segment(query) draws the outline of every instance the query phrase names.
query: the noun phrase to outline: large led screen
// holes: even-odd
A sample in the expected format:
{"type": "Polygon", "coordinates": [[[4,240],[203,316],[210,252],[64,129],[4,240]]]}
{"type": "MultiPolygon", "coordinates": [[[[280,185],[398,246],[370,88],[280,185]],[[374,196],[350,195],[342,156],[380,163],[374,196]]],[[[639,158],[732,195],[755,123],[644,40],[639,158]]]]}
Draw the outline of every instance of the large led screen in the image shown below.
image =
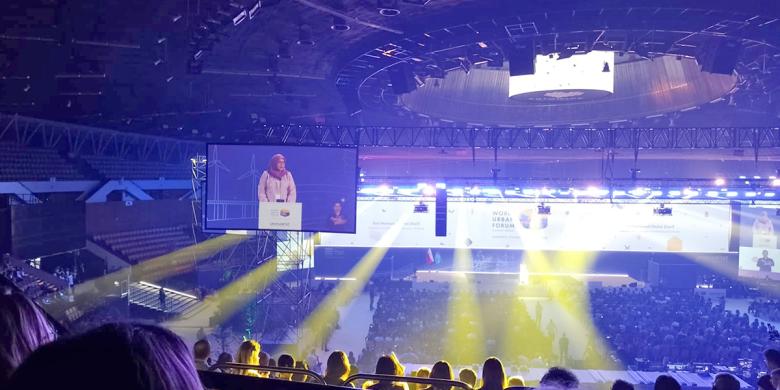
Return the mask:
{"type": "Polygon", "coordinates": [[[775,229],[780,229],[780,218],[777,214],[777,208],[750,207],[742,206],[740,214],[740,234],[739,257],[739,276],[762,279],[780,280],[780,247],[778,243],[778,233],[775,229]]]}
{"type": "Polygon", "coordinates": [[[254,145],[209,144],[207,158],[206,223],[206,229],[309,231],[344,233],[355,233],[355,218],[357,174],[357,148],[345,148],[254,145]]]}

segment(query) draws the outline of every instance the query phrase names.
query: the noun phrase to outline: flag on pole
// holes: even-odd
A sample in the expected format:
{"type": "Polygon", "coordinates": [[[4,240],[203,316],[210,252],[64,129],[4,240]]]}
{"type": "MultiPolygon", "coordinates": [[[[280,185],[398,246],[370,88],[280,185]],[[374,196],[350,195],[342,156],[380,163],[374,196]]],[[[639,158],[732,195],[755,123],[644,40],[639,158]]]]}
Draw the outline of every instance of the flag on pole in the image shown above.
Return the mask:
{"type": "Polygon", "coordinates": [[[426,264],[430,265],[434,263],[434,257],[431,249],[429,248],[428,247],[425,260],[426,264]]]}

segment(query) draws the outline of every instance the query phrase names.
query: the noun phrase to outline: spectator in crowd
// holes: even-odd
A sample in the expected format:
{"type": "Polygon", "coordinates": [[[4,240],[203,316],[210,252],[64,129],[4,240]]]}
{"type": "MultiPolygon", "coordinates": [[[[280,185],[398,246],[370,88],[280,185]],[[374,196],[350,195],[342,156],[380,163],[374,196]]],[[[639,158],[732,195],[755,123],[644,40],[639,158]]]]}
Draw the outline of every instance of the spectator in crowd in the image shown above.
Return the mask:
{"type": "Polygon", "coordinates": [[[546,372],[540,380],[540,389],[577,389],[579,386],[579,381],[572,371],[559,367],[552,367],[546,372]]]}
{"type": "Polygon", "coordinates": [[[206,339],[202,339],[197,341],[194,345],[193,349],[195,366],[199,370],[208,370],[210,365],[209,359],[211,351],[210,343],[206,339]]]}
{"type": "MultiPolygon", "coordinates": [[[[279,368],[295,368],[295,360],[291,355],[287,354],[283,354],[279,356],[277,363],[279,368]]],[[[278,375],[279,379],[290,380],[292,379],[292,373],[279,373],[278,375]]]]}
{"type": "Polygon", "coordinates": [[[476,388],[477,376],[473,369],[467,368],[463,368],[459,373],[459,380],[469,385],[473,388],[476,388]]]}
{"type": "MultiPolygon", "coordinates": [[[[375,373],[382,375],[399,376],[403,373],[399,371],[399,367],[391,356],[381,356],[377,361],[375,373]]],[[[399,385],[392,381],[379,381],[379,382],[371,385],[367,389],[376,390],[405,390],[404,386],[399,385]]]]}
{"type": "Polygon", "coordinates": [[[740,390],[741,385],[739,381],[733,375],[726,373],[721,373],[716,375],[713,382],[713,390],[740,390]]]}
{"type": "Polygon", "coordinates": [[[780,368],[776,368],[770,372],[770,381],[772,385],[775,390],[780,390],[780,368]]]}
{"type": "MultiPolygon", "coordinates": [[[[297,382],[307,382],[308,380],[308,376],[304,374],[300,374],[296,373],[292,375],[291,380],[297,382]]],[[[308,364],[304,361],[300,361],[300,360],[295,362],[295,368],[298,369],[307,370],[309,369],[308,364]]]]}
{"type": "MultiPolygon", "coordinates": [[[[217,359],[216,365],[219,365],[225,363],[232,363],[233,359],[230,353],[226,352],[221,352],[223,353],[220,353],[217,359]]],[[[228,368],[220,368],[219,370],[224,373],[228,373],[233,372],[228,368]]]]}
{"type": "Polygon", "coordinates": [[[164,287],[161,286],[158,293],[158,297],[160,310],[164,311],[167,309],[166,300],[166,295],[164,287]]]}
{"type": "Polygon", "coordinates": [[[21,294],[7,291],[0,285],[0,387],[8,379],[15,368],[26,358],[41,345],[53,341],[56,337],[56,333],[52,325],[41,310],[31,301],[21,294]]]}
{"type": "Polygon", "coordinates": [[[672,377],[668,375],[659,375],[656,379],[654,385],[654,390],[681,390],[681,386],[677,380],[672,377]]]}
{"type": "Polygon", "coordinates": [[[126,390],[145,389],[168,390],[199,390],[203,388],[195,368],[193,360],[186,345],[178,336],[163,328],[151,325],[126,323],[116,324],[105,325],[74,337],[61,339],[41,347],[19,366],[11,378],[8,388],[13,390],[46,389],[68,389],[91,390],[103,389],[126,390]]]}
{"type": "Polygon", "coordinates": [[[503,365],[499,359],[494,357],[491,357],[486,360],[483,365],[482,376],[482,386],[479,390],[502,390],[507,387],[505,371],[503,365]]]}
{"type": "Polygon", "coordinates": [[[769,375],[762,375],[758,380],[757,385],[757,389],[760,390],[775,390],[774,386],[772,385],[771,380],[769,375]]]}
{"type": "MultiPolygon", "coordinates": [[[[259,355],[261,351],[261,346],[256,340],[246,340],[240,344],[236,356],[236,363],[252,365],[259,365],[259,355]]],[[[256,369],[237,369],[236,374],[257,377],[263,377],[256,369]]]]}
{"type": "Polygon", "coordinates": [[[763,352],[763,356],[767,369],[767,374],[761,376],[758,380],[759,383],[765,383],[771,379],[770,375],[774,369],[780,368],[780,351],[773,349],[767,349],[763,352]]]}
{"type": "Polygon", "coordinates": [[[611,388],[611,390],[634,390],[634,386],[630,383],[621,379],[617,379],[613,384],[611,388]]]}
{"type": "MultiPolygon", "coordinates": [[[[422,367],[412,374],[413,377],[422,378],[429,378],[431,373],[429,369],[425,367],[422,367]]],[[[417,383],[413,385],[413,388],[417,390],[423,390],[429,387],[428,385],[424,384],[417,383]]]]}
{"type": "Polygon", "coordinates": [[[525,387],[525,383],[524,379],[520,376],[511,376],[508,380],[508,387],[525,387]]]}
{"type": "MultiPolygon", "coordinates": [[[[437,361],[433,366],[430,373],[430,378],[435,379],[440,379],[453,380],[453,372],[451,367],[449,363],[445,361],[437,361]]],[[[433,385],[428,388],[431,390],[450,390],[451,386],[433,385]]]]}
{"type": "Polygon", "coordinates": [[[327,384],[337,386],[345,386],[345,381],[349,375],[349,363],[347,355],[342,351],[337,350],[330,354],[327,361],[324,379],[327,384]]]}

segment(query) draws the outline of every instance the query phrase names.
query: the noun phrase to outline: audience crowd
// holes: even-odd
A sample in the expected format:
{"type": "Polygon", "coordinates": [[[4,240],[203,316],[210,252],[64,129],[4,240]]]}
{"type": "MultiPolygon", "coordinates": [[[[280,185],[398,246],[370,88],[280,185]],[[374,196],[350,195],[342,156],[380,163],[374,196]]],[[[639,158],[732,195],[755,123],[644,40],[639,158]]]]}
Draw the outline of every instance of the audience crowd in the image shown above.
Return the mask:
{"type": "MultiPolygon", "coordinates": [[[[154,325],[126,323],[107,323],[71,334],[58,334],[58,329],[35,303],[22,293],[3,289],[0,296],[0,388],[19,389],[51,388],[188,389],[204,389],[197,370],[251,377],[300,382],[318,382],[304,371],[280,372],[270,367],[305,370],[321,374],[327,384],[376,390],[452,390],[451,384],[437,383],[422,384],[411,381],[346,381],[348,377],[360,371],[350,354],[337,350],[330,352],[324,367],[315,355],[295,357],[287,352],[273,357],[255,340],[244,340],[234,352],[213,353],[209,340],[201,338],[189,349],[177,335],[154,325]],[[233,362],[256,367],[229,366],[233,362]],[[112,359],[100,359],[109,352],[112,359]]],[[[501,315],[514,321],[527,346],[519,353],[526,359],[554,356],[554,331],[543,329],[538,305],[533,315],[510,294],[495,292],[478,293],[475,311],[463,316],[449,312],[447,308],[460,307],[462,297],[445,290],[417,290],[407,283],[384,283],[371,286],[378,299],[365,350],[358,359],[364,371],[378,374],[461,381],[479,390],[501,390],[515,386],[536,386],[542,389],[566,390],[581,387],[574,372],[547,361],[543,362],[551,367],[538,382],[531,383],[519,376],[509,376],[504,364],[516,364],[518,357],[505,357],[505,363],[494,357],[481,358],[478,366],[458,355],[444,361],[443,339],[457,322],[467,321],[468,317],[501,315]],[[408,372],[401,361],[434,363],[408,372]],[[469,363],[476,368],[452,369],[469,363]]],[[[630,365],[648,362],[665,364],[703,362],[732,366],[743,358],[754,358],[768,374],[758,379],[760,390],[780,390],[780,351],[765,348],[772,326],[757,320],[750,321],[746,313],[726,311],[723,298],[713,301],[691,291],[632,288],[602,288],[590,290],[590,309],[597,329],[605,338],[619,360],[630,365]]],[[[483,333],[487,356],[497,354],[503,339],[496,335],[505,333],[488,325],[483,333]]],[[[712,390],[739,390],[740,382],[733,374],[721,373],[714,377],[712,390]]],[[[655,384],[655,390],[681,390],[681,384],[671,376],[660,375],[655,384]]],[[[749,312],[757,313],[774,303],[761,300],[752,303],[749,312]]],[[[616,390],[633,390],[633,385],[617,380],[611,387],[616,390]]]]}
{"type": "Polygon", "coordinates": [[[780,299],[759,298],[750,302],[748,309],[748,313],[760,318],[771,321],[776,322],[780,321],[780,299]]]}
{"type": "Polygon", "coordinates": [[[608,341],[609,345],[624,365],[644,369],[665,369],[667,364],[696,362],[716,364],[733,367],[738,366],[740,359],[758,359],[769,341],[770,332],[775,330],[773,325],[755,319],[750,321],[748,314],[725,309],[725,300],[721,298],[714,302],[691,290],[661,290],[630,288],[613,288],[609,289],[594,289],[590,291],[591,314],[597,328],[608,341]]]}

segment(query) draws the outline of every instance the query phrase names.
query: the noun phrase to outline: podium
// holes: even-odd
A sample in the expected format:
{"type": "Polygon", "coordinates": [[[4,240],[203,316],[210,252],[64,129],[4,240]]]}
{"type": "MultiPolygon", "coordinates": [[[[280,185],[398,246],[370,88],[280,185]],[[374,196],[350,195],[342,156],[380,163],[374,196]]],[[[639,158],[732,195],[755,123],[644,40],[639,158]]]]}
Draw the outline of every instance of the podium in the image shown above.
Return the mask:
{"type": "Polygon", "coordinates": [[[301,231],[302,211],[302,203],[296,203],[260,202],[259,207],[258,228],[261,230],[276,230],[297,231],[301,231]]]}
{"type": "Polygon", "coordinates": [[[753,247],[760,248],[766,248],[777,249],[777,236],[774,234],[760,234],[754,233],[753,238],[753,247]]]}

